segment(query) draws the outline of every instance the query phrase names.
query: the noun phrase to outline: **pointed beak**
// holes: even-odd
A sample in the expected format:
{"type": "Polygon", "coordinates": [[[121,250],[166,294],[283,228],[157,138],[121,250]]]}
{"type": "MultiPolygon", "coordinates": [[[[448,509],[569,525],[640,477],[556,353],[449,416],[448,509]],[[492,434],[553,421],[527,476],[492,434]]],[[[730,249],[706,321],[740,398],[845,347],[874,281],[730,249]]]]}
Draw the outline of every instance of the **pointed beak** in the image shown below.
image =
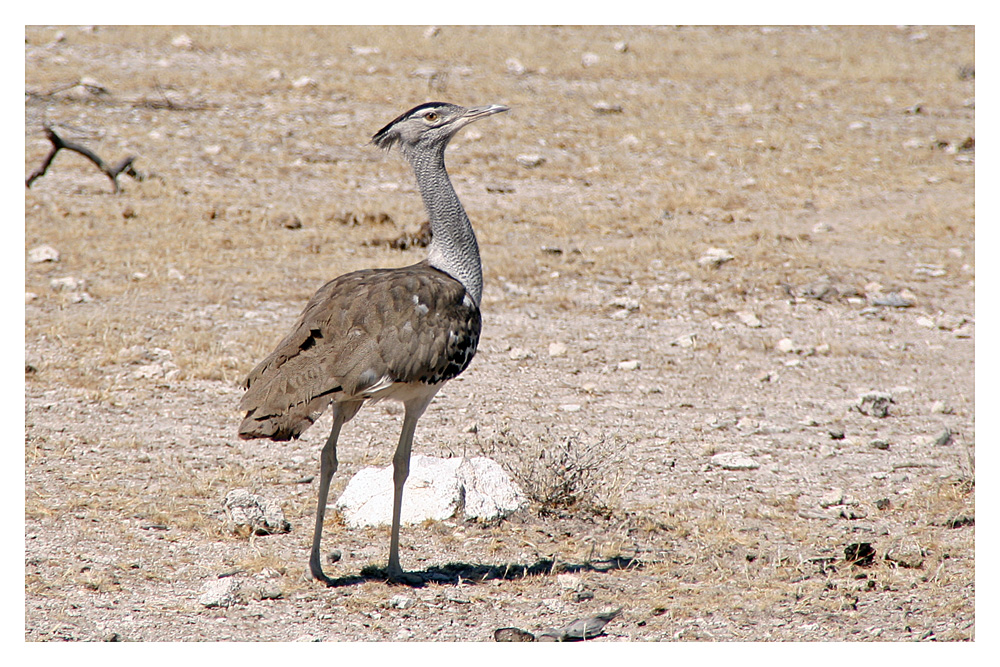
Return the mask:
{"type": "Polygon", "coordinates": [[[467,108],[462,118],[462,124],[463,126],[474,121],[491,115],[508,111],[509,107],[503,105],[493,104],[491,105],[467,108]]]}

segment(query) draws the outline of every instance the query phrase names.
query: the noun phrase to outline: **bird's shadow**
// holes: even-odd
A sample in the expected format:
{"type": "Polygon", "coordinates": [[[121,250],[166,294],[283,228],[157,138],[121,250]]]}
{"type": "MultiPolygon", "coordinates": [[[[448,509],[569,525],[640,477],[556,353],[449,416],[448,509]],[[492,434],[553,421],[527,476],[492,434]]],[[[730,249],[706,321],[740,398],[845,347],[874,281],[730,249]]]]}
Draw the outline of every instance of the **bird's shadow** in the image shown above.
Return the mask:
{"type": "Polygon", "coordinates": [[[371,565],[363,568],[359,574],[329,579],[326,583],[328,587],[340,587],[356,585],[369,581],[378,581],[419,588],[431,583],[456,585],[460,583],[476,584],[492,580],[514,580],[532,576],[539,576],[557,573],[602,572],[641,568],[643,563],[638,559],[618,556],[608,559],[592,560],[582,563],[572,563],[543,558],[531,565],[519,564],[487,565],[483,564],[454,562],[439,566],[432,566],[420,571],[407,571],[403,579],[390,582],[387,568],[371,565]]]}

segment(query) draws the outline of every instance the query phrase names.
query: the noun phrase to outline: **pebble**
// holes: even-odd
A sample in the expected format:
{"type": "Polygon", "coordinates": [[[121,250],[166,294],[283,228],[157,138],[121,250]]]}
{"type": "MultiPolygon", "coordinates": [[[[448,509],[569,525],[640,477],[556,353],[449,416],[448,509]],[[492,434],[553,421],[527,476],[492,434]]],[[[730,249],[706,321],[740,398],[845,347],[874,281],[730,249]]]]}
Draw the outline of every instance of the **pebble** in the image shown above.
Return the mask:
{"type": "Polygon", "coordinates": [[[689,348],[694,346],[696,341],[696,334],[691,333],[680,336],[671,341],[669,345],[684,348],[689,348]]]}
{"type": "Polygon", "coordinates": [[[719,248],[709,248],[705,253],[698,261],[698,265],[715,268],[719,268],[725,263],[734,259],[734,256],[726,250],[719,248]]]}
{"type": "Polygon", "coordinates": [[[881,439],[874,439],[869,443],[871,447],[875,449],[880,450],[886,451],[890,449],[890,444],[887,440],[881,439]]]}
{"type": "Polygon", "coordinates": [[[831,490],[826,494],[820,498],[819,503],[820,507],[827,508],[832,506],[844,504],[845,500],[844,490],[838,487],[831,490]]]}
{"type": "Polygon", "coordinates": [[[887,417],[889,413],[889,406],[895,403],[891,394],[885,392],[875,391],[871,391],[860,396],[854,408],[862,414],[879,418],[887,417]]]}
{"type": "Polygon", "coordinates": [[[506,71],[510,74],[517,76],[523,75],[527,70],[521,62],[514,58],[508,58],[505,62],[506,71]]]}
{"type": "Polygon", "coordinates": [[[631,371],[638,370],[641,364],[639,360],[627,360],[625,361],[619,362],[617,366],[618,370],[627,371],[631,371]]]}
{"type": "Polygon", "coordinates": [[[243,527],[249,528],[257,535],[265,535],[289,532],[291,528],[290,524],[285,518],[279,504],[258,495],[252,494],[245,489],[234,489],[227,494],[223,502],[224,508],[232,528],[243,527]]]}
{"type": "Polygon", "coordinates": [[[599,114],[615,114],[622,113],[623,109],[622,105],[609,103],[605,101],[599,101],[592,106],[593,111],[599,114]]]}
{"type": "Polygon", "coordinates": [[[752,328],[758,328],[762,327],[762,322],[755,314],[749,311],[738,311],[736,314],[737,318],[746,326],[752,328]]]}
{"type": "Polygon", "coordinates": [[[751,470],[759,468],[761,465],[749,456],[741,452],[723,452],[713,455],[710,461],[712,465],[715,465],[727,470],[751,470]]]}
{"type": "Polygon", "coordinates": [[[568,350],[566,345],[560,342],[554,342],[549,345],[548,349],[548,353],[550,357],[561,357],[566,355],[568,350]]]}
{"type": "Polygon", "coordinates": [[[899,308],[906,308],[914,306],[916,300],[914,295],[907,290],[902,290],[898,292],[891,292],[887,294],[872,294],[870,298],[872,305],[899,308]]]}
{"type": "Polygon", "coordinates": [[[953,441],[954,434],[949,428],[945,428],[937,437],[933,442],[933,445],[938,446],[945,446],[950,445],[953,441]]]}
{"type": "Polygon", "coordinates": [[[582,409],[582,405],[578,404],[561,404],[559,407],[560,410],[564,412],[578,412],[582,409]]]}
{"type": "Polygon", "coordinates": [[[70,276],[61,278],[57,278],[50,280],[50,286],[53,290],[62,291],[79,291],[85,289],[86,283],[85,279],[80,279],[70,276]]]}
{"type": "Polygon", "coordinates": [[[203,587],[198,603],[206,607],[229,607],[240,602],[239,595],[240,586],[238,581],[231,577],[225,577],[212,580],[206,583],[203,587]]]}
{"type": "Polygon", "coordinates": [[[60,252],[50,245],[41,245],[29,250],[27,258],[29,263],[58,262],[60,258],[60,252]]]}
{"type": "Polygon", "coordinates": [[[527,168],[534,168],[539,166],[545,162],[545,158],[537,154],[520,154],[514,160],[520,165],[527,168]]]}
{"type": "Polygon", "coordinates": [[[775,350],[782,353],[792,353],[796,351],[796,347],[793,341],[789,338],[783,338],[778,341],[775,345],[775,350]]]}
{"type": "Polygon", "coordinates": [[[415,599],[404,595],[396,595],[389,599],[388,604],[389,608],[402,609],[407,609],[413,607],[415,603],[415,599]]]}
{"type": "Polygon", "coordinates": [[[515,361],[527,359],[534,358],[534,353],[527,349],[518,347],[513,349],[508,353],[508,357],[512,360],[516,360],[515,361]]]}
{"type": "Polygon", "coordinates": [[[954,409],[942,401],[938,400],[933,403],[931,407],[931,412],[938,414],[954,414],[954,409]]]}

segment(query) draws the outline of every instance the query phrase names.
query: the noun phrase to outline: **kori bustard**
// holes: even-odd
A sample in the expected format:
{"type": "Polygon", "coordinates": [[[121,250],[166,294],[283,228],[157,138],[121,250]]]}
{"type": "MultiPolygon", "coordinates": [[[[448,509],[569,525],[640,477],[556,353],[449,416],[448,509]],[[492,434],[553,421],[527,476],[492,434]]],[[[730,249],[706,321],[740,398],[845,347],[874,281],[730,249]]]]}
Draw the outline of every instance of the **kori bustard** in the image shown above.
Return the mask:
{"type": "Polygon", "coordinates": [[[460,129],[477,120],[509,109],[500,105],[465,108],[453,104],[434,102],[420,105],[402,114],[373,135],[371,143],[387,151],[397,145],[411,166],[433,230],[428,259],[404,268],[362,270],[343,275],[322,286],[308,303],[289,335],[247,376],[240,409],[247,411],[238,431],[241,438],[297,439],[332,403],[333,426],[322,452],[315,526],[310,558],[311,575],[328,584],[334,583],[322,571],[320,546],[330,481],[337,468],[337,443],[342,426],[353,418],[365,403],[394,398],[405,406],[401,435],[393,459],[394,496],[388,571],[391,581],[413,581],[401,569],[399,557],[399,529],[403,486],[407,478],[415,424],[441,386],[464,371],[476,352],[481,326],[482,267],[475,233],[445,170],[444,155],[449,141],[460,129]]]}

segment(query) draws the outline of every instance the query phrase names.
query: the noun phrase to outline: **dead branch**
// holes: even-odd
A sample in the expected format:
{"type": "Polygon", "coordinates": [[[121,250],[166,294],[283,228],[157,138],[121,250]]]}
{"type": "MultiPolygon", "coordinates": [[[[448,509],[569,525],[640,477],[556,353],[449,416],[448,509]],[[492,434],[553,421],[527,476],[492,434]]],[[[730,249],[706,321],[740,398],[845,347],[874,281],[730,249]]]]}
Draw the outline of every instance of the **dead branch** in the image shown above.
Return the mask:
{"type": "Polygon", "coordinates": [[[26,187],[30,188],[33,182],[44,175],[60,149],[65,149],[79,153],[91,161],[112,181],[115,194],[121,190],[116,178],[123,173],[139,181],[144,180],[144,176],[134,169],[133,163],[136,158],[132,156],[127,157],[118,164],[113,166],[109,166],[91,150],[81,145],[63,139],[49,126],[43,128],[47,137],[52,144],[52,149],[39,168],[32,173],[26,180],[26,187]]]}

